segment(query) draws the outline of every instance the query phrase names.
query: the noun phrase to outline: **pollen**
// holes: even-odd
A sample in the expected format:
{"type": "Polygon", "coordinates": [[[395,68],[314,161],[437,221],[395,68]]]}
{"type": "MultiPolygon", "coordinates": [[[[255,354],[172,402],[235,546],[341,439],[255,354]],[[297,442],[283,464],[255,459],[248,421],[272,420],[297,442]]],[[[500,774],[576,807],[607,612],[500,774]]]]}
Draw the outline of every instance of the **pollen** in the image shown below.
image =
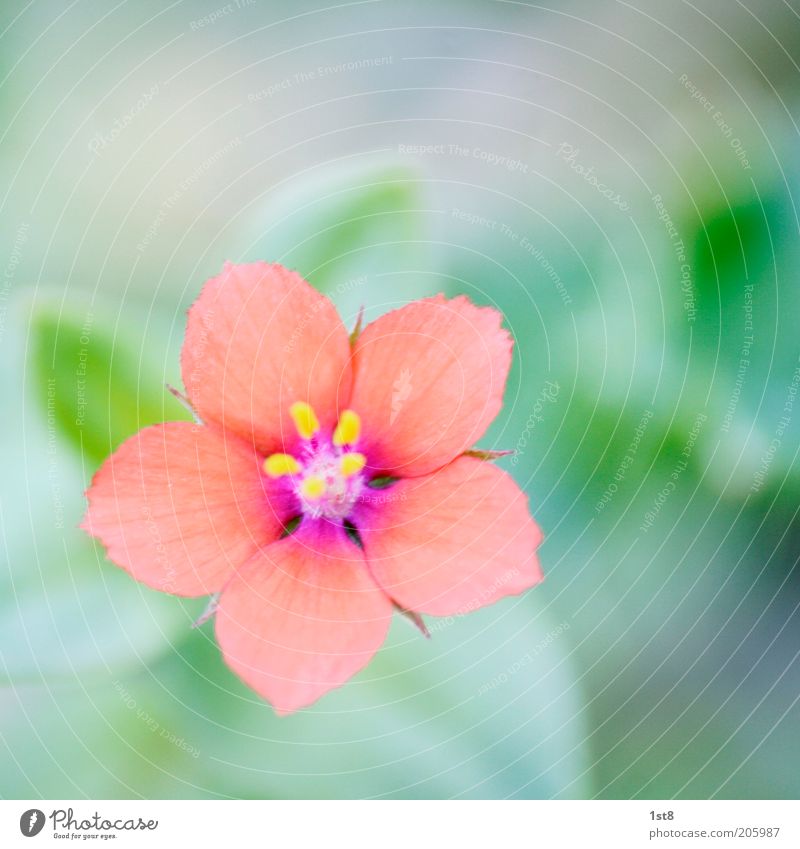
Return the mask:
{"type": "Polygon", "coordinates": [[[361,471],[364,467],[366,463],[366,458],[362,453],[350,452],[342,455],[340,459],[340,472],[343,477],[347,478],[351,477],[361,471]]]}
{"type": "Polygon", "coordinates": [[[267,457],[264,463],[264,470],[270,476],[275,478],[287,475],[293,475],[301,472],[301,467],[297,460],[290,454],[281,453],[277,453],[267,457]]]}
{"type": "Polygon", "coordinates": [[[303,439],[308,440],[318,432],[320,428],[319,421],[313,409],[308,403],[302,402],[296,402],[290,406],[290,414],[293,420],[298,433],[303,439]]]}
{"type": "Polygon", "coordinates": [[[305,478],[301,485],[301,491],[303,496],[310,501],[315,501],[320,499],[325,494],[326,488],[325,482],[320,476],[312,475],[305,478]]]}
{"type": "Polygon", "coordinates": [[[351,410],[344,410],[341,415],[333,435],[333,444],[338,447],[349,445],[353,445],[358,439],[361,431],[361,420],[359,415],[351,410]]]}
{"type": "Polygon", "coordinates": [[[273,454],[265,460],[264,469],[274,478],[287,476],[289,485],[280,491],[293,494],[302,513],[313,519],[323,518],[338,521],[346,519],[354,508],[366,481],[363,472],[367,464],[366,455],[356,451],[354,445],[360,438],[361,420],[358,414],[351,410],[342,411],[333,434],[327,427],[322,427],[311,405],[303,401],[296,401],[288,410],[302,442],[297,447],[293,454],[273,454]]]}

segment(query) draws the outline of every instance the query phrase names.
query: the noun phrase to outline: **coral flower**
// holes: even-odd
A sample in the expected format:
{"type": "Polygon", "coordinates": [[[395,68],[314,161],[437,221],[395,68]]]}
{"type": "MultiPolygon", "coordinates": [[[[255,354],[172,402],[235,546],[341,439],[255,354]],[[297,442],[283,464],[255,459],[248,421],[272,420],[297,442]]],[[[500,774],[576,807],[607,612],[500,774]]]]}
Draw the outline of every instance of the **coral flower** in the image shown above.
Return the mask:
{"type": "Polygon", "coordinates": [[[387,314],[350,336],[331,303],[297,274],[275,264],[226,265],[221,275],[209,281],[189,313],[181,361],[183,382],[197,422],[168,422],[141,430],[105,461],[88,490],[89,507],[82,527],[104,544],[109,558],[149,587],[183,596],[215,595],[216,639],[229,666],[282,715],[306,706],[362,669],[384,641],[394,609],[404,611],[421,624],[420,614],[456,616],[529,588],[543,578],[535,552],[542,536],[528,512],[527,498],[508,475],[491,464],[492,453],[469,451],[499,411],[513,346],[496,310],[474,306],[467,298],[439,296],[415,302],[387,314]]]}

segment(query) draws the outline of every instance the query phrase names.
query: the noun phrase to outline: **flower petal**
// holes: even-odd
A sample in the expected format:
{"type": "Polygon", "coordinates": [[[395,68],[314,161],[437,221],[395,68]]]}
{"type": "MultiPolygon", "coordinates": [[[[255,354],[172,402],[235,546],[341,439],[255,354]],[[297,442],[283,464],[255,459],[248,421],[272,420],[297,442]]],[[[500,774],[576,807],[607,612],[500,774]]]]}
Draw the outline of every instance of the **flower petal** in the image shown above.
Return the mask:
{"type": "Polygon", "coordinates": [[[353,390],[349,406],[362,416],[362,439],[358,446],[372,467],[404,477],[426,474],[454,459],[478,440],[499,411],[511,359],[512,343],[510,335],[501,327],[502,315],[494,309],[477,307],[463,296],[448,301],[441,296],[419,301],[385,315],[367,326],[355,344],[353,390]]]}
{"type": "Polygon", "coordinates": [[[430,476],[400,480],[388,489],[373,491],[362,499],[355,521],[362,538],[369,566],[379,585],[403,608],[439,616],[465,613],[527,589],[543,580],[536,552],[543,535],[529,514],[527,498],[508,474],[486,462],[463,456],[430,476]]]}
{"type": "Polygon", "coordinates": [[[188,597],[217,592],[232,573],[262,546],[278,539],[285,521],[290,518],[287,504],[278,495],[270,495],[264,487],[275,487],[260,471],[259,460],[252,448],[236,436],[186,422],[173,422],[146,428],[126,441],[103,463],[87,492],[89,507],[82,527],[106,546],[109,559],[128,571],[135,578],[156,589],[188,597]]]}
{"type": "Polygon", "coordinates": [[[286,714],[308,705],[330,690],[342,684],[366,665],[386,637],[393,605],[372,580],[360,549],[348,540],[343,530],[323,521],[305,523],[290,536],[270,546],[251,560],[226,587],[220,599],[216,620],[217,639],[228,664],[251,687],[271,703],[278,714],[286,714]]]}
{"type": "Polygon", "coordinates": [[[220,424],[254,443],[265,454],[275,453],[298,439],[288,408],[297,401],[309,403],[324,426],[334,427],[339,393],[346,400],[351,387],[349,335],[332,304],[296,273],[274,264],[260,263],[237,265],[227,263],[221,275],[208,281],[189,312],[181,361],[183,381],[191,401],[203,420],[220,424]]]}

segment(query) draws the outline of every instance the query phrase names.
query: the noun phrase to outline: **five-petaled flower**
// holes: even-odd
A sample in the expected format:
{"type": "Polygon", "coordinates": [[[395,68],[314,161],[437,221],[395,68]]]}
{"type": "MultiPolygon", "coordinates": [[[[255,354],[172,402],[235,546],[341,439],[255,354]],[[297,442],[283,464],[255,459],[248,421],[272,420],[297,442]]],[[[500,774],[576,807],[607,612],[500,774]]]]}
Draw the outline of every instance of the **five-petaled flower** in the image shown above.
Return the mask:
{"type": "Polygon", "coordinates": [[[109,558],[146,585],[182,596],[217,594],[216,636],[228,665],[282,715],[308,705],[364,667],[385,639],[393,609],[442,616],[461,614],[531,587],[542,579],[536,551],[542,535],[528,512],[527,498],[508,474],[468,452],[499,411],[513,346],[496,310],[476,307],[466,297],[425,299],[385,314],[351,338],[331,303],[295,273],[275,264],[226,265],[221,275],[209,281],[190,311],[181,361],[184,384],[199,423],[170,422],[142,429],[104,462],[88,491],[89,506],[83,527],[106,546],[109,558]],[[403,375],[403,404],[397,403],[396,375],[403,375]]]}

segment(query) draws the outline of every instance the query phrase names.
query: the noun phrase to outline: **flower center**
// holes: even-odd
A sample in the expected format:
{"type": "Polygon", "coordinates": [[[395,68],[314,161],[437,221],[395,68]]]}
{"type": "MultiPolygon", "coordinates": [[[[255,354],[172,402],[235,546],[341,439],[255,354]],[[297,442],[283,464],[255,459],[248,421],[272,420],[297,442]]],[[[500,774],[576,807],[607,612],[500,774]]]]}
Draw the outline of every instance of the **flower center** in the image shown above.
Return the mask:
{"type": "Polygon", "coordinates": [[[273,454],[266,459],[263,470],[272,478],[287,477],[304,514],[314,518],[345,519],[349,514],[366,482],[362,473],[366,463],[366,456],[353,450],[360,436],[361,424],[359,416],[351,410],[344,410],[331,437],[327,439],[322,436],[318,419],[310,405],[304,402],[295,402],[289,410],[302,442],[298,457],[284,453],[273,454]]]}

